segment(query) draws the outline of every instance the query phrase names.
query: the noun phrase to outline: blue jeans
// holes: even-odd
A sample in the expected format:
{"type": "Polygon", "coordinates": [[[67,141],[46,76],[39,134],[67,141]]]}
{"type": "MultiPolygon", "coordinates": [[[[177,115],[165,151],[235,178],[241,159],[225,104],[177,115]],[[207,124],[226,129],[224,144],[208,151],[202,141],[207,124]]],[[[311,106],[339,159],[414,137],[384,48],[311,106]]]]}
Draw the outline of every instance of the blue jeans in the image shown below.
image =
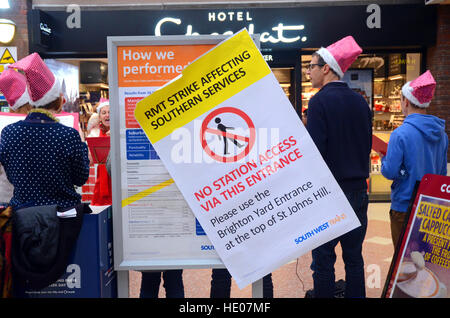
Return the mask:
{"type": "Polygon", "coordinates": [[[166,298],[184,298],[184,286],[182,276],[182,270],[168,270],[161,272],[142,272],[142,276],[140,294],[140,298],[158,298],[158,296],[161,280],[161,273],[164,280],[163,286],[166,292],[166,298]]]}
{"type": "Polygon", "coordinates": [[[311,268],[313,271],[314,293],[316,298],[333,298],[335,289],[335,271],[334,267],[336,260],[335,246],[340,242],[342,249],[342,255],[345,266],[345,278],[346,282],[345,293],[345,298],[365,298],[366,295],[365,290],[364,263],[362,253],[362,245],[366,234],[367,222],[368,196],[366,190],[350,192],[344,193],[356,214],[361,224],[361,226],[333,240],[326,243],[312,251],[312,261],[311,268]]]}
{"type": "MultiPolygon", "coordinates": [[[[211,283],[210,298],[230,298],[231,288],[231,276],[227,269],[212,269],[212,278],[211,283]]],[[[271,273],[263,277],[263,298],[273,298],[273,288],[272,275],[271,273]]]]}

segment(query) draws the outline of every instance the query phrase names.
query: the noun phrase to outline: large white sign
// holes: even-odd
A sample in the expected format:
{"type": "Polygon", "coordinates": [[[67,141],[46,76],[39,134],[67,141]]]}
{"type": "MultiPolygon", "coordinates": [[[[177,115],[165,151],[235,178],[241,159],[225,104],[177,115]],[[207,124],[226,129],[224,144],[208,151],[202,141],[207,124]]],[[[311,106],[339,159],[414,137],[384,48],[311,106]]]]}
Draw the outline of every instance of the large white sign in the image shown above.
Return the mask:
{"type": "Polygon", "coordinates": [[[183,70],[180,76],[138,103],[135,109],[136,118],[208,236],[222,260],[241,289],[308,251],[359,226],[359,221],[307,132],[247,31],[243,30],[206,53],[183,70]]]}

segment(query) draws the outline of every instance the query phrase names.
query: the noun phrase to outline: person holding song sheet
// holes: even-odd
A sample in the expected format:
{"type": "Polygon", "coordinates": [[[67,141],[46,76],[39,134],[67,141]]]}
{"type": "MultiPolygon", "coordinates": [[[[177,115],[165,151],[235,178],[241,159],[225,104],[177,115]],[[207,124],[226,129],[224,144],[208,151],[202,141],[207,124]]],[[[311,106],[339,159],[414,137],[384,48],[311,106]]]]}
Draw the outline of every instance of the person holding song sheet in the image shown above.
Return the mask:
{"type": "Polygon", "coordinates": [[[402,125],[391,133],[386,156],[382,157],[382,163],[381,172],[384,177],[393,181],[391,188],[391,208],[389,213],[391,222],[391,233],[394,246],[397,246],[400,237],[416,182],[421,180],[426,173],[447,175],[447,160],[448,138],[445,129],[445,121],[432,115],[428,115],[427,111],[434,94],[436,83],[430,71],[427,71],[417,78],[405,84],[402,88],[401,105],[403,113],[406,117],[402,125]]]}
{"type": "Polygon", "coordinates": [[[14,185],[14,194],[9,204],[15,209],[24,206],[57,205],[62,209],[73,207],[81,203],[81,195],[76,192],[75,186],[81,186],[87,181],[89,174],[89,165],[88,150],[86,144],[82,141],[79,133],[76,129],[62,125],[54,115],[60,112],[64,101],[62,94],[62,80],[55,77],[36,52],[9,66],[24,72],[27,82],[27,87],[30,98],[30,104],[34,107],[29,113],[25,119],[9,125],[2,130],[0,141],[0,162],[4,167],[8,180],[14,185]]]}

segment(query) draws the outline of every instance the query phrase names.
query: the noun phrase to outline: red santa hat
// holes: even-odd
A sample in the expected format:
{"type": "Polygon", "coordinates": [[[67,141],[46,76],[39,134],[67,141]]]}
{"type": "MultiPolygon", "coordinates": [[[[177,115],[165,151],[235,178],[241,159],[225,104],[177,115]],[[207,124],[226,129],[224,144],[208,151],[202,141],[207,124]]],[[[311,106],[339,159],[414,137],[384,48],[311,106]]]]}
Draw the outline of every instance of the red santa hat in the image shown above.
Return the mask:
{"type": "Polygon", "coordinates": [[[100,99],[99,104],[96,109],[97,113],[100,113],[101,108],[103,108],[105,106],[109,106],[109,99],[101,98],[100,99]]]}
{"type": "Polygon", "coordinates": [[[25,104],[30,102],[30,98],[28,92],[26,79],[24,75],[12,69],[8,68],[8,69],[2,72],[0,76],[0,90],[5,97],[11,109],[16,110],[25,104]]]}
{"type": "Polygon", "coordinates": [[[415,105],[419,107],[424,108],[428,107],[433,97],[436,87],[436,83],[430,71],[428,70],[414,80],[407,83],[403,85],[402,90],[402,95],[415,105]]]}
{"type": "Polygon", "coordinates": [[[10,65],[9,68],[14,68],[23,71],[27,79],[29,92],[31,98],[30,102],[33,106],[38,107],[44,106],[53,101],[60,96],[62,81],[57,78],[54,75],[37,53],[33,53],[15,63],[10,65]]]}
{"type": "Polygon", "coordinates": [[[320,48],[317,52],[332,69],[342,78],[344,74],[351,65],[357,58],[362,52],[362,50],[356,42],[352,36],[348,36],[332,44],[326,48],[320,48]]]}

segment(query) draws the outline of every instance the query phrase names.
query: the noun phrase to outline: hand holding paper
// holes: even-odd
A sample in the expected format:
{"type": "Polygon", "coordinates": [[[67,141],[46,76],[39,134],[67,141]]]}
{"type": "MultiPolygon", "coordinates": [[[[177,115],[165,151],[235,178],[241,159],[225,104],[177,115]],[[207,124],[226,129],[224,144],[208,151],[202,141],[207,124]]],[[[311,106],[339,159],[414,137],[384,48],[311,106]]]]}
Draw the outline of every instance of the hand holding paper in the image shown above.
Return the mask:
{"type": "Polygon", "coordinates": [[[372,149],[374,150],[383,156],[385,156],[387,152],[387,149],[388,143],[387,143],[380,138],[373,134],[372,139],[372,149]]]}

